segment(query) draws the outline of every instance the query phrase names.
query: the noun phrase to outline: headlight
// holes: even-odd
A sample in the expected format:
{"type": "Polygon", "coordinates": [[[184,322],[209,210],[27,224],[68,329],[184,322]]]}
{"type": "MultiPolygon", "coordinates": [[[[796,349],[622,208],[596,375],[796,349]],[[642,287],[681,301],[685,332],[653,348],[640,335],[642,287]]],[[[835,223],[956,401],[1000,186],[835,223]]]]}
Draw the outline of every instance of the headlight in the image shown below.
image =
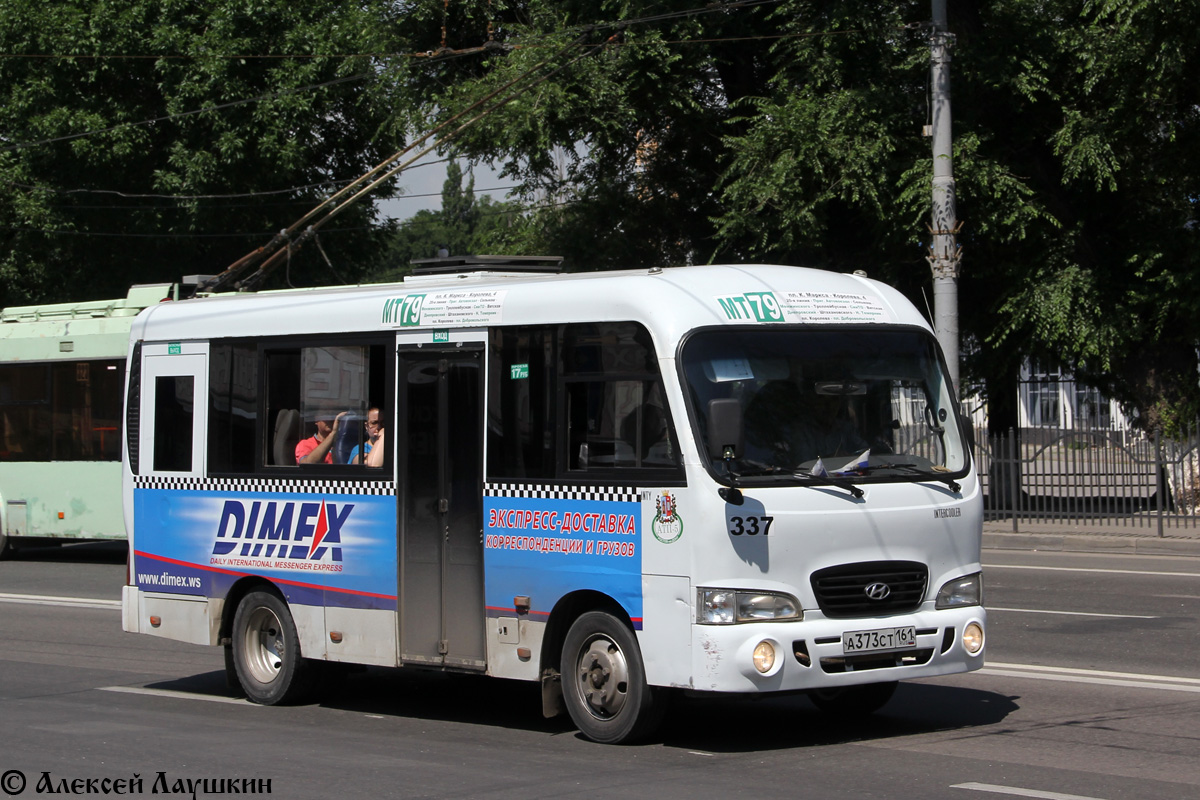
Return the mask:
{"type": "Polygon", "coordinates": [[[698,597],[697,622],[701,624],[731,624],[762,621],[801,620],[803,615],[798,601],[789,595],[776,593],[713,589],[699,589],[698,597]]]}
{"type": "Polygon", "coordinates": [[[937,609],[943,609],[982,605],[983,599],[982,573],[976,573],[968,576],[957,578],[944,584],[938,592],[935,605],[937,609]]]}

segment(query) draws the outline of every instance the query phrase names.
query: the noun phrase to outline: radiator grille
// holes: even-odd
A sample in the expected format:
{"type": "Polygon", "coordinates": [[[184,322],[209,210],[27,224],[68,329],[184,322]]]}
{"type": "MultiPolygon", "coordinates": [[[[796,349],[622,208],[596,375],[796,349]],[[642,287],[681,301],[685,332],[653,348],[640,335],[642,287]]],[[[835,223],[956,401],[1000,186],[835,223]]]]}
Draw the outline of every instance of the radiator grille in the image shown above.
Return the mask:
{"type": "Polygon", "coordinates": [[[928,575],[926,565],[917,562],[899,561],[876,561],[834,566],[812,573],[811,582],[819,607],[827,617],[838,618],[869,617],[915,610],[924,598],[928,575]],[[887,587],[886,597],[869,597],[868,588],[880,584],[887,587]]]}

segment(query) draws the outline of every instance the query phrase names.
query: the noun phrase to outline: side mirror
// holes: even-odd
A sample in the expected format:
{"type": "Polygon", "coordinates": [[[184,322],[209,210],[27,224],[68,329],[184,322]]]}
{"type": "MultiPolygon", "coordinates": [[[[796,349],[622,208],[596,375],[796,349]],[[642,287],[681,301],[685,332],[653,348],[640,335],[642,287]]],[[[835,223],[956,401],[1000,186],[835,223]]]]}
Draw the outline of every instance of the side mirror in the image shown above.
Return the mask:
{"type": "Polygon", "coordinates": [[[720,398],[709,401],[707,412],[708,447],[710,458],[717,460],[740,456],[744,453],[744,431],[742,411],[739,401],[733,398],[720,398]]]}

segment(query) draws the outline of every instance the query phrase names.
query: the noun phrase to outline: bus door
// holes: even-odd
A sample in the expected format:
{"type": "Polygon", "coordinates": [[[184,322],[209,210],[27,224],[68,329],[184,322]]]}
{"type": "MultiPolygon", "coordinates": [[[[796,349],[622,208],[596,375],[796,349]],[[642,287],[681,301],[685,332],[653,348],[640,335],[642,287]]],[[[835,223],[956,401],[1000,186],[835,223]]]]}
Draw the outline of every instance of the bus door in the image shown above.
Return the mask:
{"type": "Polygon", "coordinates": [[[403,500],[400,506],[400,646],[402,662],[481,670],[486,667],[482,524],[483,366],[483,342],[450,349],[401,349],[399,356],[398,417],[404,430],[398,457],[403,500]]]}
{"type": "Polygon", "coordinates": [[[139,466],[137,471],[141,476],[202,477],[204,468],[204,418],[207,407],[207,370],[206,345],[201,343],[144,344],[141,380],[139,466]]]}

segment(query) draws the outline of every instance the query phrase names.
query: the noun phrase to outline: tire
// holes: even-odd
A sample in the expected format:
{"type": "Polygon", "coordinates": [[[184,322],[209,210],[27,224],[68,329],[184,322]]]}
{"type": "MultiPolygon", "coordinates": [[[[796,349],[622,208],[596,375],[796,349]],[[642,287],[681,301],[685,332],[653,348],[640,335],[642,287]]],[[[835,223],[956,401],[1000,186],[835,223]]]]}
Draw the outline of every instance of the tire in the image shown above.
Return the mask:
{"type": "Polygon", "coordinates": [[[633,743],[651,734],[661,721],[665,708],[665,696],[647,685],[640,651],[633,631],[616,617],[604,612],[592,611],[581,615],[569,629],[563,646],[561,668],[564,701],[571,718],[584,736],[598,743],[611,744],[633,743]]]}
{"type": "Polygon", "coordinates": [[[830,689],[817,689],[809,691],[809,698],[822,712],[853,717],[867,716],[879,710],[891,699],[898,685],[896,681],[881,683],[861,685],[830,689]]]}
{"type": "Polygon", "coordinates": [[[9,536],[0,529],[0,560],[3,560],[12,556],[13,550],[9,544],[9,536]]]}
{"type": "Polygon", "coordinates": [[[238,605],[233,624],[232,653],[238,681],[250,701],[265,705],[296,702],[307,695],[312,686],[313,667],[301,654],[296,627],[286,603],[276,594],[266,591],[255,591],[246,595],[238,605]]]}

